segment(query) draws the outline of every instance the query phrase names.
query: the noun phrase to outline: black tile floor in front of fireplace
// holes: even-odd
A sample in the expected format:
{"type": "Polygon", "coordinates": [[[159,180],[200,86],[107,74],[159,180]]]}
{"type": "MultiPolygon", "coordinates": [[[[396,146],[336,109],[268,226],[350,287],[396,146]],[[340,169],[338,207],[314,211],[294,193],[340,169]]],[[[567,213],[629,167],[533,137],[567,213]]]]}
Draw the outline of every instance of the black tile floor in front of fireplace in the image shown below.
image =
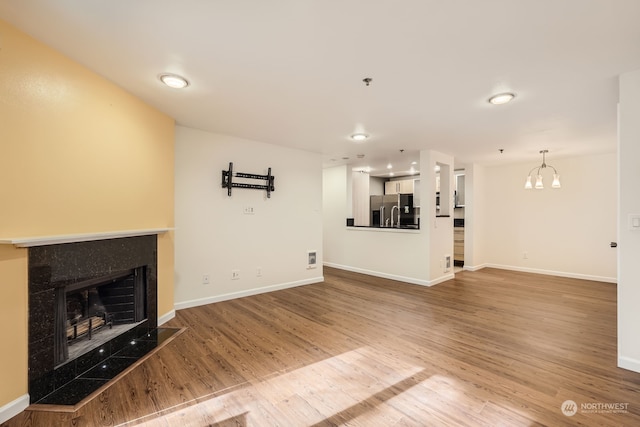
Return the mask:
{"type": "Polygon", "coordinates": [[[32,403],[41,404],[64,405],[76,405],[91,394],[174,335],[179,330],[174,328],[159,328],[151,330],[140,331],[140,329],[134,329],[110,341],[75,360],[59,367],[54,372],[56,389],[41,399],[32,403]]]}

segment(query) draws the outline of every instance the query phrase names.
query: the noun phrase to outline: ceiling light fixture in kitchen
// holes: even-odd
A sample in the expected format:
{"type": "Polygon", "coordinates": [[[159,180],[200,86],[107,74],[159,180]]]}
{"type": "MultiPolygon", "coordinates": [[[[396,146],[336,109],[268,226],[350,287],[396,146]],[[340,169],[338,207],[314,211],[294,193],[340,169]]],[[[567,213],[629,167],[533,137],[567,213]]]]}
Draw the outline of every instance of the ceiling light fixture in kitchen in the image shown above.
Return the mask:
{"type": "Polygon", "coordinates": [[[502,93],[494,95],[488,99],[488,102],[494,105],[498,105],[505,104],[509,102],[515,98],[515,94],[513,93],[508,92],[506,93],[502,93]]]}
{"type": "Polygon", "coordinates": [[[181,89],[189,86],[189,83],[184,77],[174,74],[165,73],[160,75],[159,78],[164,84],[172,88],[181,89]]]}
{"type": "Polygon", "coordinates": [[[541,176],[541,170],[550,167],[554,171],[553,175],[552,188],[561,188],[558,171],[552,166],[546,164],[545,157],[546,153],[548,153],[548,150],[541,150],[540,152],[543,156],[542,164],[531,169],[526,180],[525,189],[544,189],[542,174],[541,176]],[[532,175],[533,171],[536,171],[536,180],[535,185],[532,185],[532,175]]]}
{"type": "Polygon", "coordinates": [[[350,137],[353,141],[360,142],[364,141],[369,138],[369,135],[362,133],[356,133],[352,135],[350,137]]]}

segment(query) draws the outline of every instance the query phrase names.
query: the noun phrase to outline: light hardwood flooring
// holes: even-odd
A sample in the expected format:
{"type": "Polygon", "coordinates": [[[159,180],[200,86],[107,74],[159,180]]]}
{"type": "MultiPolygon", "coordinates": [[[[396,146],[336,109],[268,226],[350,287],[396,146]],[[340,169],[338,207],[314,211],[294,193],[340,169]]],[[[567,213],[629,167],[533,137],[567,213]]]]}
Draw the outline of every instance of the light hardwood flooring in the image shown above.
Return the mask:
{"type": "Polygon", "coordinates": [[[75,413],[24,412],[8,422],[8,426],[294,426],[533,426],[537,425],[640,426],[640,374],[616,368],[616,285],[612,284],[490,269],[457,273],[455,279],[429,288],[325,268],[325,282],[180,311],[167,326],[188,327],[185,332],[75,413]],[[604,414],[600,404],[620,403],[627,412],[604,414]],[[567,399],[576,402],[577,413],[570,417],[563,414],[560,407],[567,399]]]}

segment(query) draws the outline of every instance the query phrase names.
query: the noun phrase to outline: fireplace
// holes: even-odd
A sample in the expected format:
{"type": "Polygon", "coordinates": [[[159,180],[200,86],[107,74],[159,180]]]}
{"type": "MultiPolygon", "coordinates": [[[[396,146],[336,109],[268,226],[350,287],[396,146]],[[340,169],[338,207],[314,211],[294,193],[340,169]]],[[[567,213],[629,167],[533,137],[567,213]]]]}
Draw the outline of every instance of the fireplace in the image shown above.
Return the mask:
{"type": "Polygon", "coordinates": [[[68,360],[72,360],[137,325],[146,319],[146,289],[145,266],[79,282],[56,289],[55,297],[54,328],[54,364],[58,366],[68,360]]]}
{"type": "Polygon", "coordinates": [[[36,403],[111,355],[112,342],[127,342],[144,335],[157,328],[157,235],[141,236],[29,247],[29,392],[31,403],[36,403]]]}

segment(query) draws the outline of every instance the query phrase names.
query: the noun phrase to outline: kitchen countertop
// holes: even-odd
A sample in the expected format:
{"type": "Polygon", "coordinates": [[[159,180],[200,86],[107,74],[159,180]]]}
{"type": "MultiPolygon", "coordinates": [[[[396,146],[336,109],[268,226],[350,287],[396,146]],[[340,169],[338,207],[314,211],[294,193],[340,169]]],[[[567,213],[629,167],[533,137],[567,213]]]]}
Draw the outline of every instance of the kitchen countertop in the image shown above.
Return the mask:
{"type": "Polygon", "coordinates": [[[412,226],[390,227],[368,226],[346,226],[347,229],[365,230],[374,231],[397,231],[406,232],[404,231],[412,232],[416,232],[420,231],[419,226],[414,225],[412,226]]]}

